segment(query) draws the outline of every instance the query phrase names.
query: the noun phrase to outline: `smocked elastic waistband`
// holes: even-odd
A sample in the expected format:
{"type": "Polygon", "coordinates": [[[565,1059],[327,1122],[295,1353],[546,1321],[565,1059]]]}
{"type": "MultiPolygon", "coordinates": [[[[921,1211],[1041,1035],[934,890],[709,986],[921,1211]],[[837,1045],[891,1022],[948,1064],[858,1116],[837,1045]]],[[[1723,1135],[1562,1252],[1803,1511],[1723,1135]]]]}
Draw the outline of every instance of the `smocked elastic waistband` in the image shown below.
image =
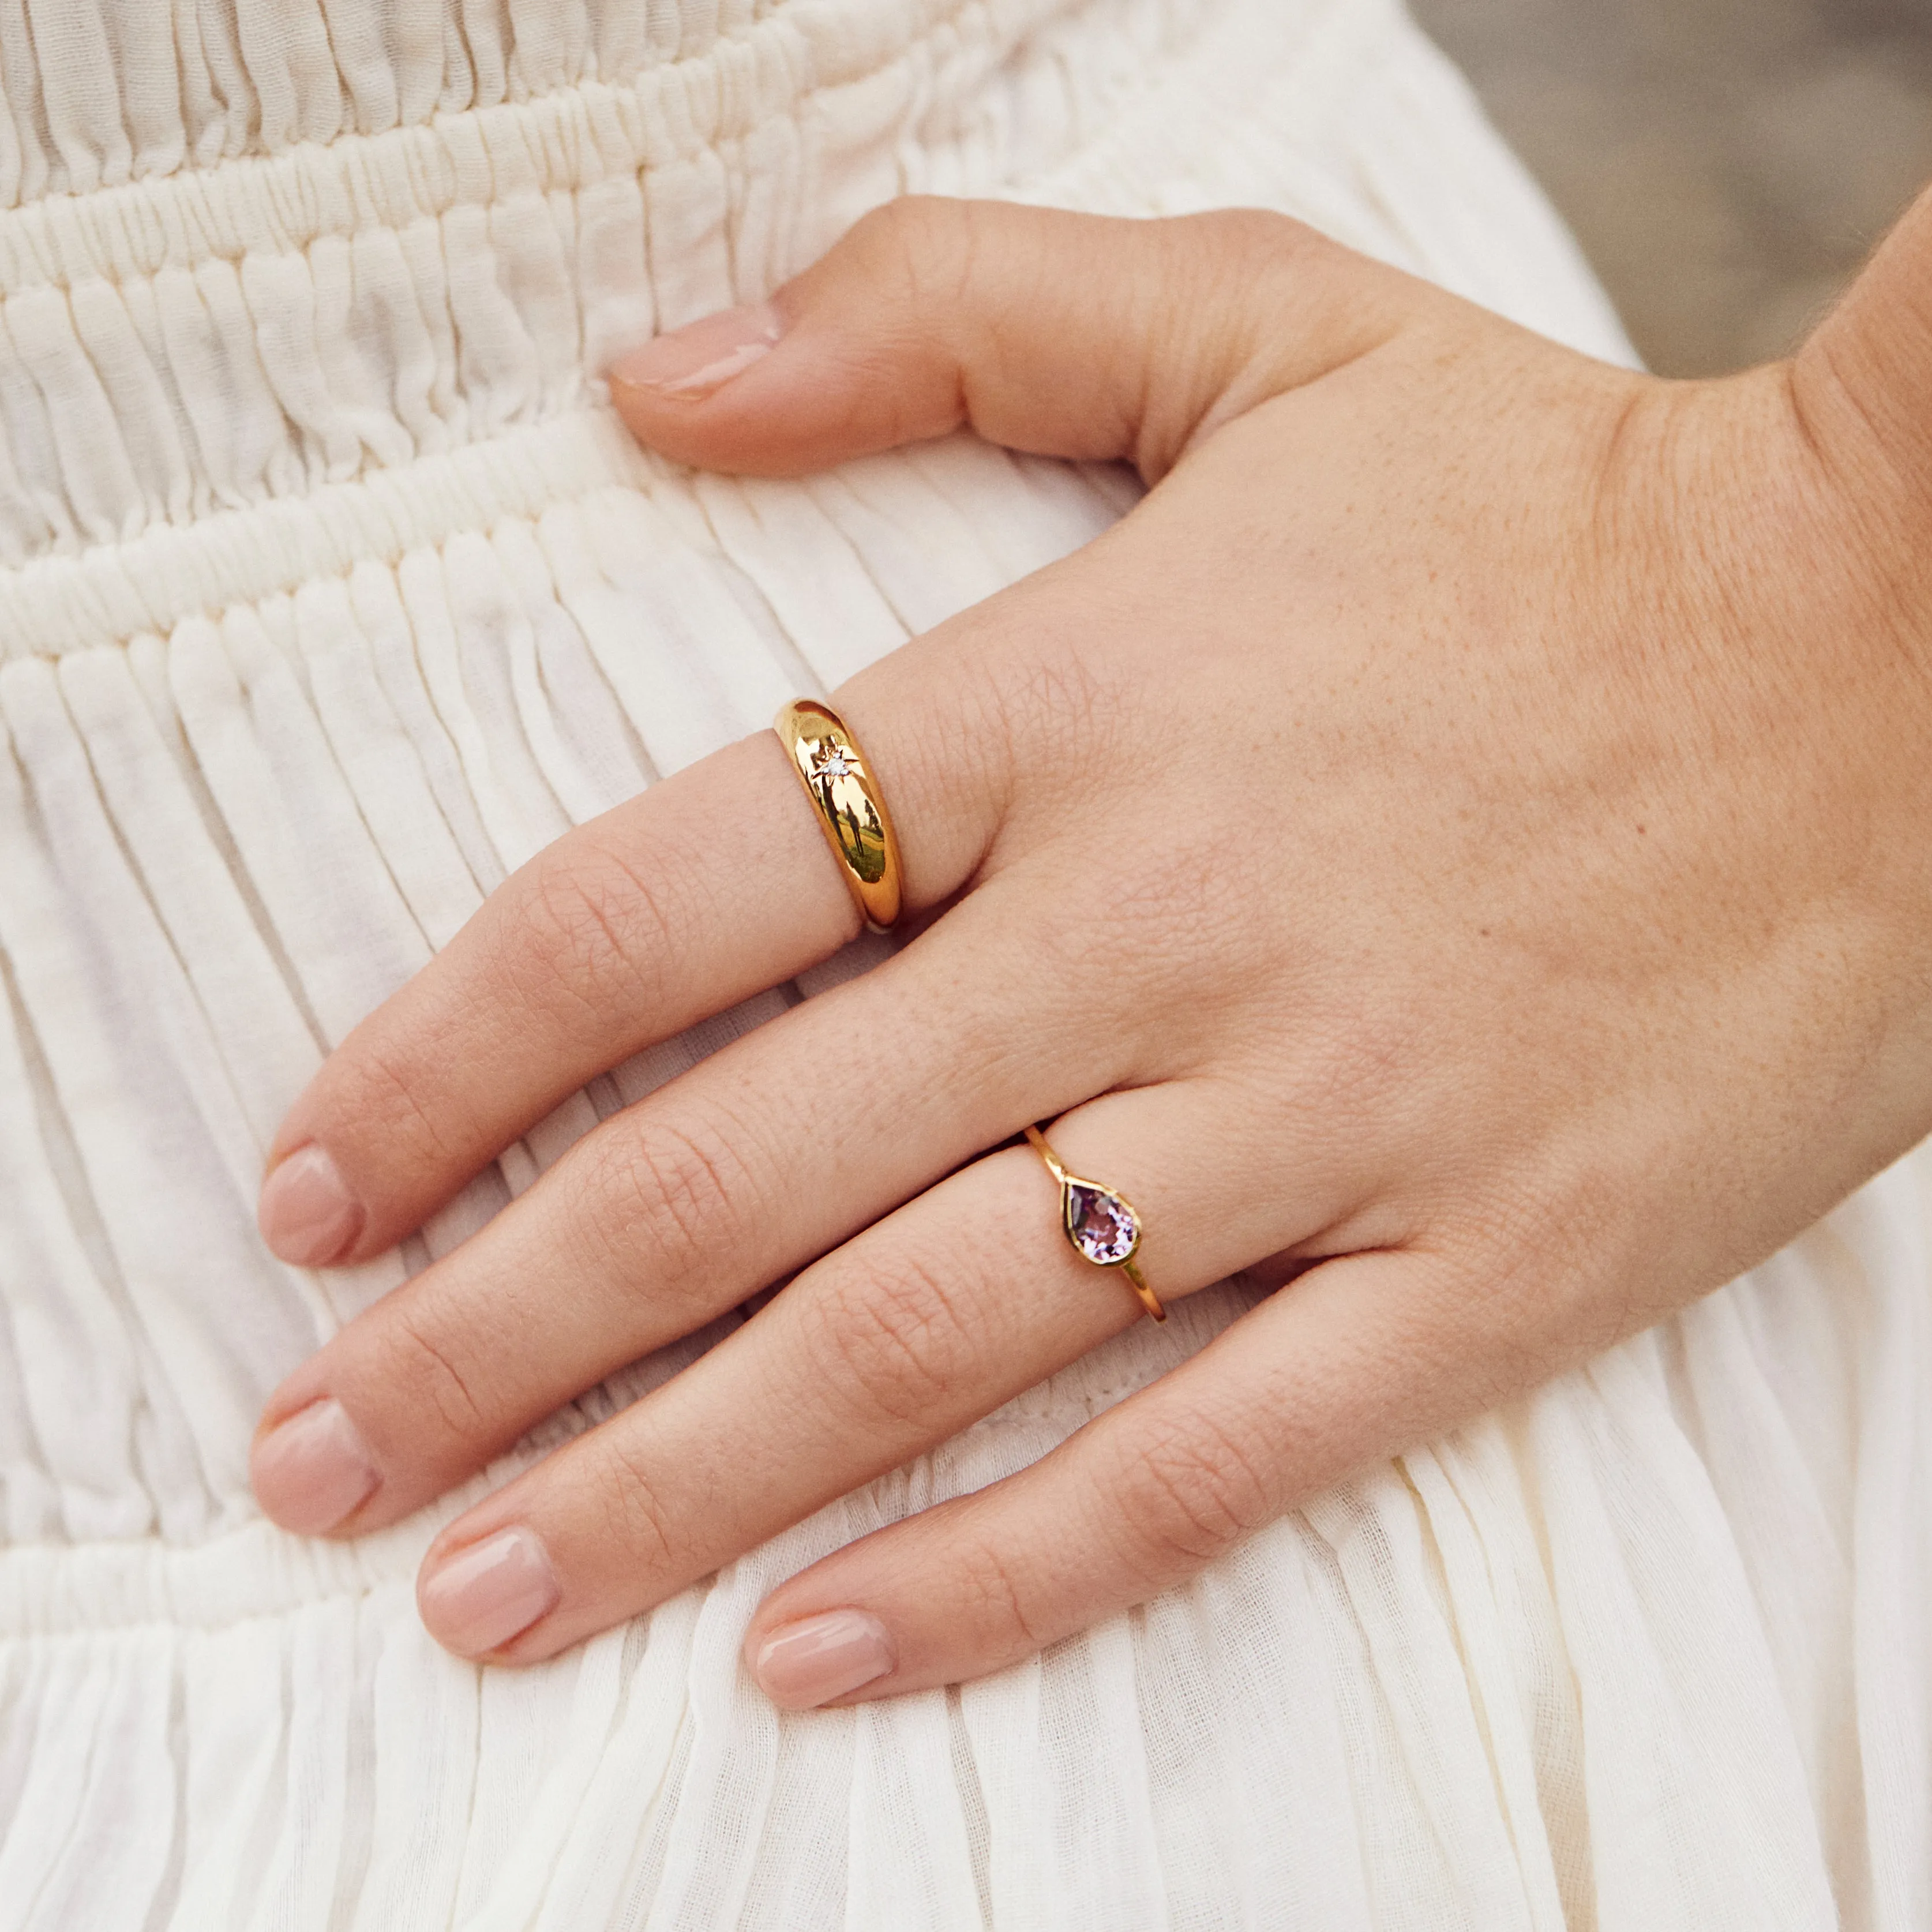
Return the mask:
{"type": "Polygon", "coordinates": [[[412,550],[438,545],[460,530],[487,531],[504,516],[536,517],[548,508],[610,486],[642,487],[669,467],[640,449],[608,410],[592,410],[509,431],[488,442],[417,460],[402,472],[376,471],[358,481],[323,486],[304,496],[211,515],[181,527],[160,526],[126,542],[42,560],[0,576],[0,658],[56,656],[170,629],[188,616],[216,617],[230,606],[252,604],[316,580],[344,574],[364,560],[393,562],[412,550]]]}

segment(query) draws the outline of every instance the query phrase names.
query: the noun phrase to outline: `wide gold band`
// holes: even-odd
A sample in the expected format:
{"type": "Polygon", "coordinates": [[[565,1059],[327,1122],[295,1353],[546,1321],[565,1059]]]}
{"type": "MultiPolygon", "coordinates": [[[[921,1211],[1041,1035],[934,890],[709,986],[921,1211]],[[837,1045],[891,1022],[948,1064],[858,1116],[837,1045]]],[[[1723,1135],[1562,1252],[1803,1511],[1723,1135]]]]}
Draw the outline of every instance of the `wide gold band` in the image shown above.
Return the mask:
{"type": "Polygon", "coordinates": [[[838,714],[820,702],[802,699],[785,705],[773,724],[818,814],[822,828],[868,927],[882,932],[896,923],[902,910],[902,874],[898,844],[884,802],[873,784],[862,754],[838,714]]]}
{"type": "Polygon", "coordinates": [[[1137,1210],[1116,1191],[1072,1173],[1060,1162],[1037,1126],[1028,1126],[1025,1136],[1060,1186],[1062,1230],[1076,1253],[1096,1266],[1119,1268],[1148,1313],[1156,1322],[1164,1322],[1167,1313],[1160,1298],[1146,1281],[1134,1258],[1142,1238],[1142,1224],[1137,1210]]]}

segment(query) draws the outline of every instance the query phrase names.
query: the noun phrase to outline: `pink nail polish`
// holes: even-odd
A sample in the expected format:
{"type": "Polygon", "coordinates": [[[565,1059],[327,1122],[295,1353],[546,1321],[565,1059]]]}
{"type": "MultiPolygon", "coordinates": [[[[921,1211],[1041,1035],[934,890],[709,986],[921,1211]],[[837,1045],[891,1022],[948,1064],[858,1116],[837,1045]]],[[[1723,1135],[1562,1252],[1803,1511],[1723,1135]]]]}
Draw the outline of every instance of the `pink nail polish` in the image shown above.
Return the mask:
{"type": "Polygon", "coordinates": [[[767,354],[780,338],[783,325],[772,305],[766,303],[721,312],[663,335],[617,359],[606,372],[612,384],[640,388],[686,400],[702,400],[767,354]]]}
{"type": "Polygon", "coordinates": [[[854,1690],[891,1672],[897,1660],[890,1636],[880,1619],[860,1610],[844,1609],[820,1614],[782,1626],[764,1640],[758,1649],[753,1671],[760,1687],[775,1702],[793,1708],[812,1708],[854,1690]]]}
{"type": "Polygon", "coordinates": [[[320,1534],[332,1528],[372,1494],[380,1480],[380,1472],[359,1431],[338,1400],[326,1397],[310,1403],[278,1424],[257,1442],[251,1454],[251,1481],[258,1500],[268,1514],[283,1527],[303,1534],[320,1534]]]}
{"type": "Polygon", "coordinates": [[[285,1262],[302,1266],[326,1266],[347,1251],[363,1229],[365,1211],[350,1192],[332,1156],[321,1147],[311,1142],[298,1148],[273,1168],[263,1184],[258,1204],[258,1226],[271,1251],[285,1262]]]}
{"type": "Polygon", "coordinates": [[[460,1655],[475,1657],[500,1648],[557,1605],[562,1591],[542,1541],[532,1531],[520,1526],[501,1531],[444,1559],[418,1586],[418,1605],[426,1625],[440,1642],[460,1655]]]}

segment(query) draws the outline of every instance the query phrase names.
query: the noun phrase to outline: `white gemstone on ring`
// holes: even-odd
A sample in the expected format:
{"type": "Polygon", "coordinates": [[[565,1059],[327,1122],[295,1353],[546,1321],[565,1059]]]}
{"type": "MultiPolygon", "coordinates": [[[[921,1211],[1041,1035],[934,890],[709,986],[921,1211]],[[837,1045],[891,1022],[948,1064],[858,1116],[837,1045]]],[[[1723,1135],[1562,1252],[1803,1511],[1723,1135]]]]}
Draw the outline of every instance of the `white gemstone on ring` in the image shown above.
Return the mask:
{"type": "Polygon", "coordinates": [[[845,748],[830,740],[820,741],[813,755],[812,775],[815,778],[838,778],[854,775],[858,768],[845,748]]]}

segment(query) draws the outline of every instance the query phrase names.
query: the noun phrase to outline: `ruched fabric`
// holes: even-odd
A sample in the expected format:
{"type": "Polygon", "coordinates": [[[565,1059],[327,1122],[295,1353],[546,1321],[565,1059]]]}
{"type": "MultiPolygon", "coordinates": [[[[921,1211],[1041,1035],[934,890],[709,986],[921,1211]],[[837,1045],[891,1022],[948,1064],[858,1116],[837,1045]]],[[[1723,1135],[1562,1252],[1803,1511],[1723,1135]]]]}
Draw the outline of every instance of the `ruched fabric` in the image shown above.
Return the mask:
{"type": "MultiPolygon", "coordinates": [[[[1922,1932],[1932,1924],[1932,1163],[1915,1154],[1752,1276],[1533,1396],[1340,1489],[1145,1608],[987,1681],[850,1712],[778,1718],[737,1661],[746,1619],[774,1582],[858,1532],[1018,1468],[1239,1316],[1239,1288],[1197,1296],[638,1622],[531,1671],[478,1670],[432,1646],[413,1613],[412,1571],[434,1529],[485,1488],[674,1372],[716,1331],[650,1360],[572,1406],[462,1495],[350,1546],[302,1541],[262,1521],[244,1479],[252,1423],[273,1384],[358,1309],[472,1231],[589,1126],[783,1005],[776,992],[594,1082],[391,1258],[343,1275],[283,1268],[254,1235],[251,1206],[269,1133],[330,1044],[431,956],[507,872],[559,834],[1100,531],[1133,499],[1120,474],[1010,456],[961,436],[790,484],[697,477],[639,454],[614,424],[596,370],[652,331],[768,291],[867,208],[908,189],[1001,194],[1130,214],[1242,203],[1280,208],[1594,353],[1628,352],[1570,244],[1441,60],[1385,0],[8,0],[0,29],[0,1932],[824,1928],[1398,1928],[1400,1932],[1922,1932]]],[[[862,950],[806,978],[805,994],[867,962],[862,950]]]]}

